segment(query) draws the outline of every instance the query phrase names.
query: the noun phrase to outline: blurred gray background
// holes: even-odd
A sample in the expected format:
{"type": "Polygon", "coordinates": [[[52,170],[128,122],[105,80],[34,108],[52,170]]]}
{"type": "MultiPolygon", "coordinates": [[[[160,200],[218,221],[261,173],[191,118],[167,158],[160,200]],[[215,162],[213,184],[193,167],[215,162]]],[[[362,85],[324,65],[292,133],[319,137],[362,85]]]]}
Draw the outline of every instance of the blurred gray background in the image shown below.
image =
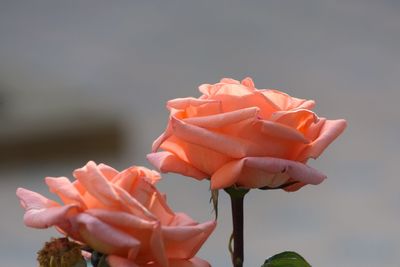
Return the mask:
{"type": "MultiPolygon", "coordinates": [[[[347,118],[349,126],[343,135],[317,160],[309,163],[327,174],[329,179],[319,186],[308,186],[296,193],[252,191],[245,200],[245,266],[260,266],[264,259],[280,251],[294,250],[300,253],[315,266],[331,267],[400,266],[398,255],[400,248],[400,200],[398,167],[400,163],[399,144],[400,123],[398,110],[400,75],[400,2],[396,0],[196,1],[108,1],[0,0],[0,212],[0,253],[2,266],[35,266],[35,253],[55,231],[26,229],[22,222],[23,212],[15,196],[16,187],[23,186],[50,196],[43,182],[45,176],[71,176],[72,171],[91,159],[122,169],[134,164],[151,167],[145,159],[153,141],[164,129],[168,114],[164,105],[167,99],[198,95],[197,86],[202,83],[214,83],[223,77],[243,78],[252,75],[258,88],[277,88],[297,97],[317,100],[317,114],[331,118],[347,118]]],[[[177,175],[166,175],[159,188],[167,193],[171,206],[176,210],[187,212],[197,220],[204,221],[212,218],[207,181],[202,183],[177,175]]],[[[221,194],[219,224],[214,234],[200,251],[199,256],[209,260],[214,267],[231,266],[226,245],[231,230],[229,201],[225,194],[221,194]]]]}

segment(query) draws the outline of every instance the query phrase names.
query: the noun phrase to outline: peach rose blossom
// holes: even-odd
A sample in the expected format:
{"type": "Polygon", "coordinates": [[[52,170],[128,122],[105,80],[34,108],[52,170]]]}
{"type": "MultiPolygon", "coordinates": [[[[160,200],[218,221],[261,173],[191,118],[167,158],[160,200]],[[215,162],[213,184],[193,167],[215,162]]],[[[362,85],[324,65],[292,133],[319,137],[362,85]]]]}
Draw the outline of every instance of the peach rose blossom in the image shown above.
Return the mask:
{"type": "Polygon", "coordinates": [[[167,102],[167,107],[170,111],[170,118],[165,131],[153,143],[152,153],[147,156],[148,160],[162,172],[173,172],[198,179],[211,178],[211,189],[226,188],[235,185],[246,188],[260,188],[265,187],[274,188],[289,184],[284,190],[295,191],[307,184],[320,184],[327,176],[305,164],[309,158],[317,158],[333,140],[341,134],[346,126],[346,120],[329,120],[319,117],[311,110],[315,105],[314,101],[295,98],[277,90],[265,89],[257,90],[251,78],[246,78],[240,82],[229,78],[224,78],[218,84],[202,84],[199,89],[202,94],[199,98],[177,98],[167,102]],[[160,148],[164,151],[155,152],[160,148]]]}
{"type": "Polygon", "coordinates": [[[194,257],[197,252],[216,226],[215,220],[200,224],[183,213],[174,213],[167,204],[165,197],[153,186],[160,178],[158,173],[142,167],[132,167],[120,172],[104,164],[97,165],[93,162],[88,162],[85,166],[74,171],[75,181],[71,183],[67,177],[47,177],[45,181],[51,192],[56,194],[65,204],[61,205],[37,193],[21,188],[17,189],[17,195],[26,211],[24,217],[24,222],[27,226],[37,228],[46,228],[54,225],[61,232],[79,242],[85,243],[95,250],[108,255],[108,260],[111,266],[142,266],[179,267],[210,266],[207,262],[194,257]]]}

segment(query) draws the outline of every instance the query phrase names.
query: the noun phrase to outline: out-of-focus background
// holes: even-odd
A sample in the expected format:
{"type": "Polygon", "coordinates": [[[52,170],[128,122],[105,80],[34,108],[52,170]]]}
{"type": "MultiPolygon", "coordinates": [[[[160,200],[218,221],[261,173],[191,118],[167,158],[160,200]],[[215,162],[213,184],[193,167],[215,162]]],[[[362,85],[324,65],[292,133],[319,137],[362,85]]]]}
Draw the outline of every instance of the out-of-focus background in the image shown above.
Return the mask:
{"type": "MultiPolygon", "coordinates": [[[[197,86],[202,83],[214,83],[223,77],[243,78],[252,75],[258,88],[277,88],[297,97],[317,100],[317,114],[331,118],[347,118],[349,126],[343,135],[318,159],[310,164],[328,175],[329,179],[319,186],[308,186],[296,193],[252,191],[245,200],[245,266],[260,266],[264,259],[280,251],[294,250],[300,253],[315,266],[334,267],[399,266],[400,233],[399,144],[400,124],[398,106],[400,95],[400,1],[384,0],[210,1],[108,1],[0,0],[0,258],[1,265],[10,267],[35,266],[36,252],[55,231],[26,229],[22,222],[23,213],[15,196],[16,188],[22,186],[50,196],[43,181],[44,176],[71,176],[72,171],[91,159],[122,169],[134,164],[151,167],[145,159],[153,141],[164,129],[168,113],[164,108],[166,100],[177,97],[198,96],[197,86]]],[[[166,193],[173,208],[190,214],[200,222],[213,217],[209,203],[208,184],[177,175],[166,175],[159,188],[166,193]]],[[[221,193],[219,225],[214,234],[200,251],[199,256],[209,260],[213,266],[230,266],[227,244],[231,228],[228,197],[221,193]]]]}

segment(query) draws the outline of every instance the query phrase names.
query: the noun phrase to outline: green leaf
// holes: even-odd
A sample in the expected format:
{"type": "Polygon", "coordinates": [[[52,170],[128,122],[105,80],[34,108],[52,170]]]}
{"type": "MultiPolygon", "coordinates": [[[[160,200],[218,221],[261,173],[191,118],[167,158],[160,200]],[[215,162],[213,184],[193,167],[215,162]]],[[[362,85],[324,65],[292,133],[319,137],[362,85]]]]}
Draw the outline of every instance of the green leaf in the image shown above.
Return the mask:
{"type": "Polygon", "coordinates": [[[288,252],[283,252],[275,255],[266,260],[262,266],[260,267],[311,267],[311,266],[302,256],[295,252],[286,251],[288,252]]]}

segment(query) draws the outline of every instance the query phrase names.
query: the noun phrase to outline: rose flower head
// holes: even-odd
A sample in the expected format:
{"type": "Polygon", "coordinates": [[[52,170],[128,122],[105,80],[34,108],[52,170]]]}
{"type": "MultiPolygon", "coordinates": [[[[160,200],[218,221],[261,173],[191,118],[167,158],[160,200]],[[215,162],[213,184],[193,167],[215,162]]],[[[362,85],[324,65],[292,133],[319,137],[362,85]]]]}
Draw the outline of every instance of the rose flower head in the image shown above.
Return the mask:
{"type": "Polygon", "coordinates": [[[26,211],[24,217],[24,222],[27,226],[35,228],[45,228],[54,226],[62,233],[80,243],[87,245],[96,251],[108,255],[108,261],[111,267],[133,266],[142,267],[146,266],[177,267],[209,266],[208,263],[194,256],[216,226],[214,221],[199,224],[184,213],[176,213],[167,205],[165,196],[158,191],[154,184],[161,178],[157,172],[141,167],[131,167],[121,172],[103,164],[97,165],[93,162],[88,162],[85,167],[75,170],[73,174],[76,180],[72,182],[67,177],[47,177],[45,181],[51,192],[59,196],[64,206],[39,194],[22,188],[17,189],[17,195],[26,211]]]}
{"type": "Polygon", "coordinates": [[[190,97],[173,99],[167,102],[170,115],[166,129],[153,143],[152,153],[147,156],[148,160],[162,172],[173,172],[199,179],[211,178],[211,189],[227,188],[233,185],[246,188],[283,188],[288,191],[295,191],[307,184],[320,184],[327,176],[305,164],[309,158],[316,158],[326,149],[328,145],[342,133],[346,126],[346,120],[329,120],[317,116],[312,110],[315,104],[314,100],[306,100],[292,97],[280,91],[268,89],[256,89],[251,77],[240,81],[224,78],[218,84],[202,84],[199,89],[202,94],[199,98],[190,97]],[[157,152],[161,147],[162,151],[157,152]]]}

